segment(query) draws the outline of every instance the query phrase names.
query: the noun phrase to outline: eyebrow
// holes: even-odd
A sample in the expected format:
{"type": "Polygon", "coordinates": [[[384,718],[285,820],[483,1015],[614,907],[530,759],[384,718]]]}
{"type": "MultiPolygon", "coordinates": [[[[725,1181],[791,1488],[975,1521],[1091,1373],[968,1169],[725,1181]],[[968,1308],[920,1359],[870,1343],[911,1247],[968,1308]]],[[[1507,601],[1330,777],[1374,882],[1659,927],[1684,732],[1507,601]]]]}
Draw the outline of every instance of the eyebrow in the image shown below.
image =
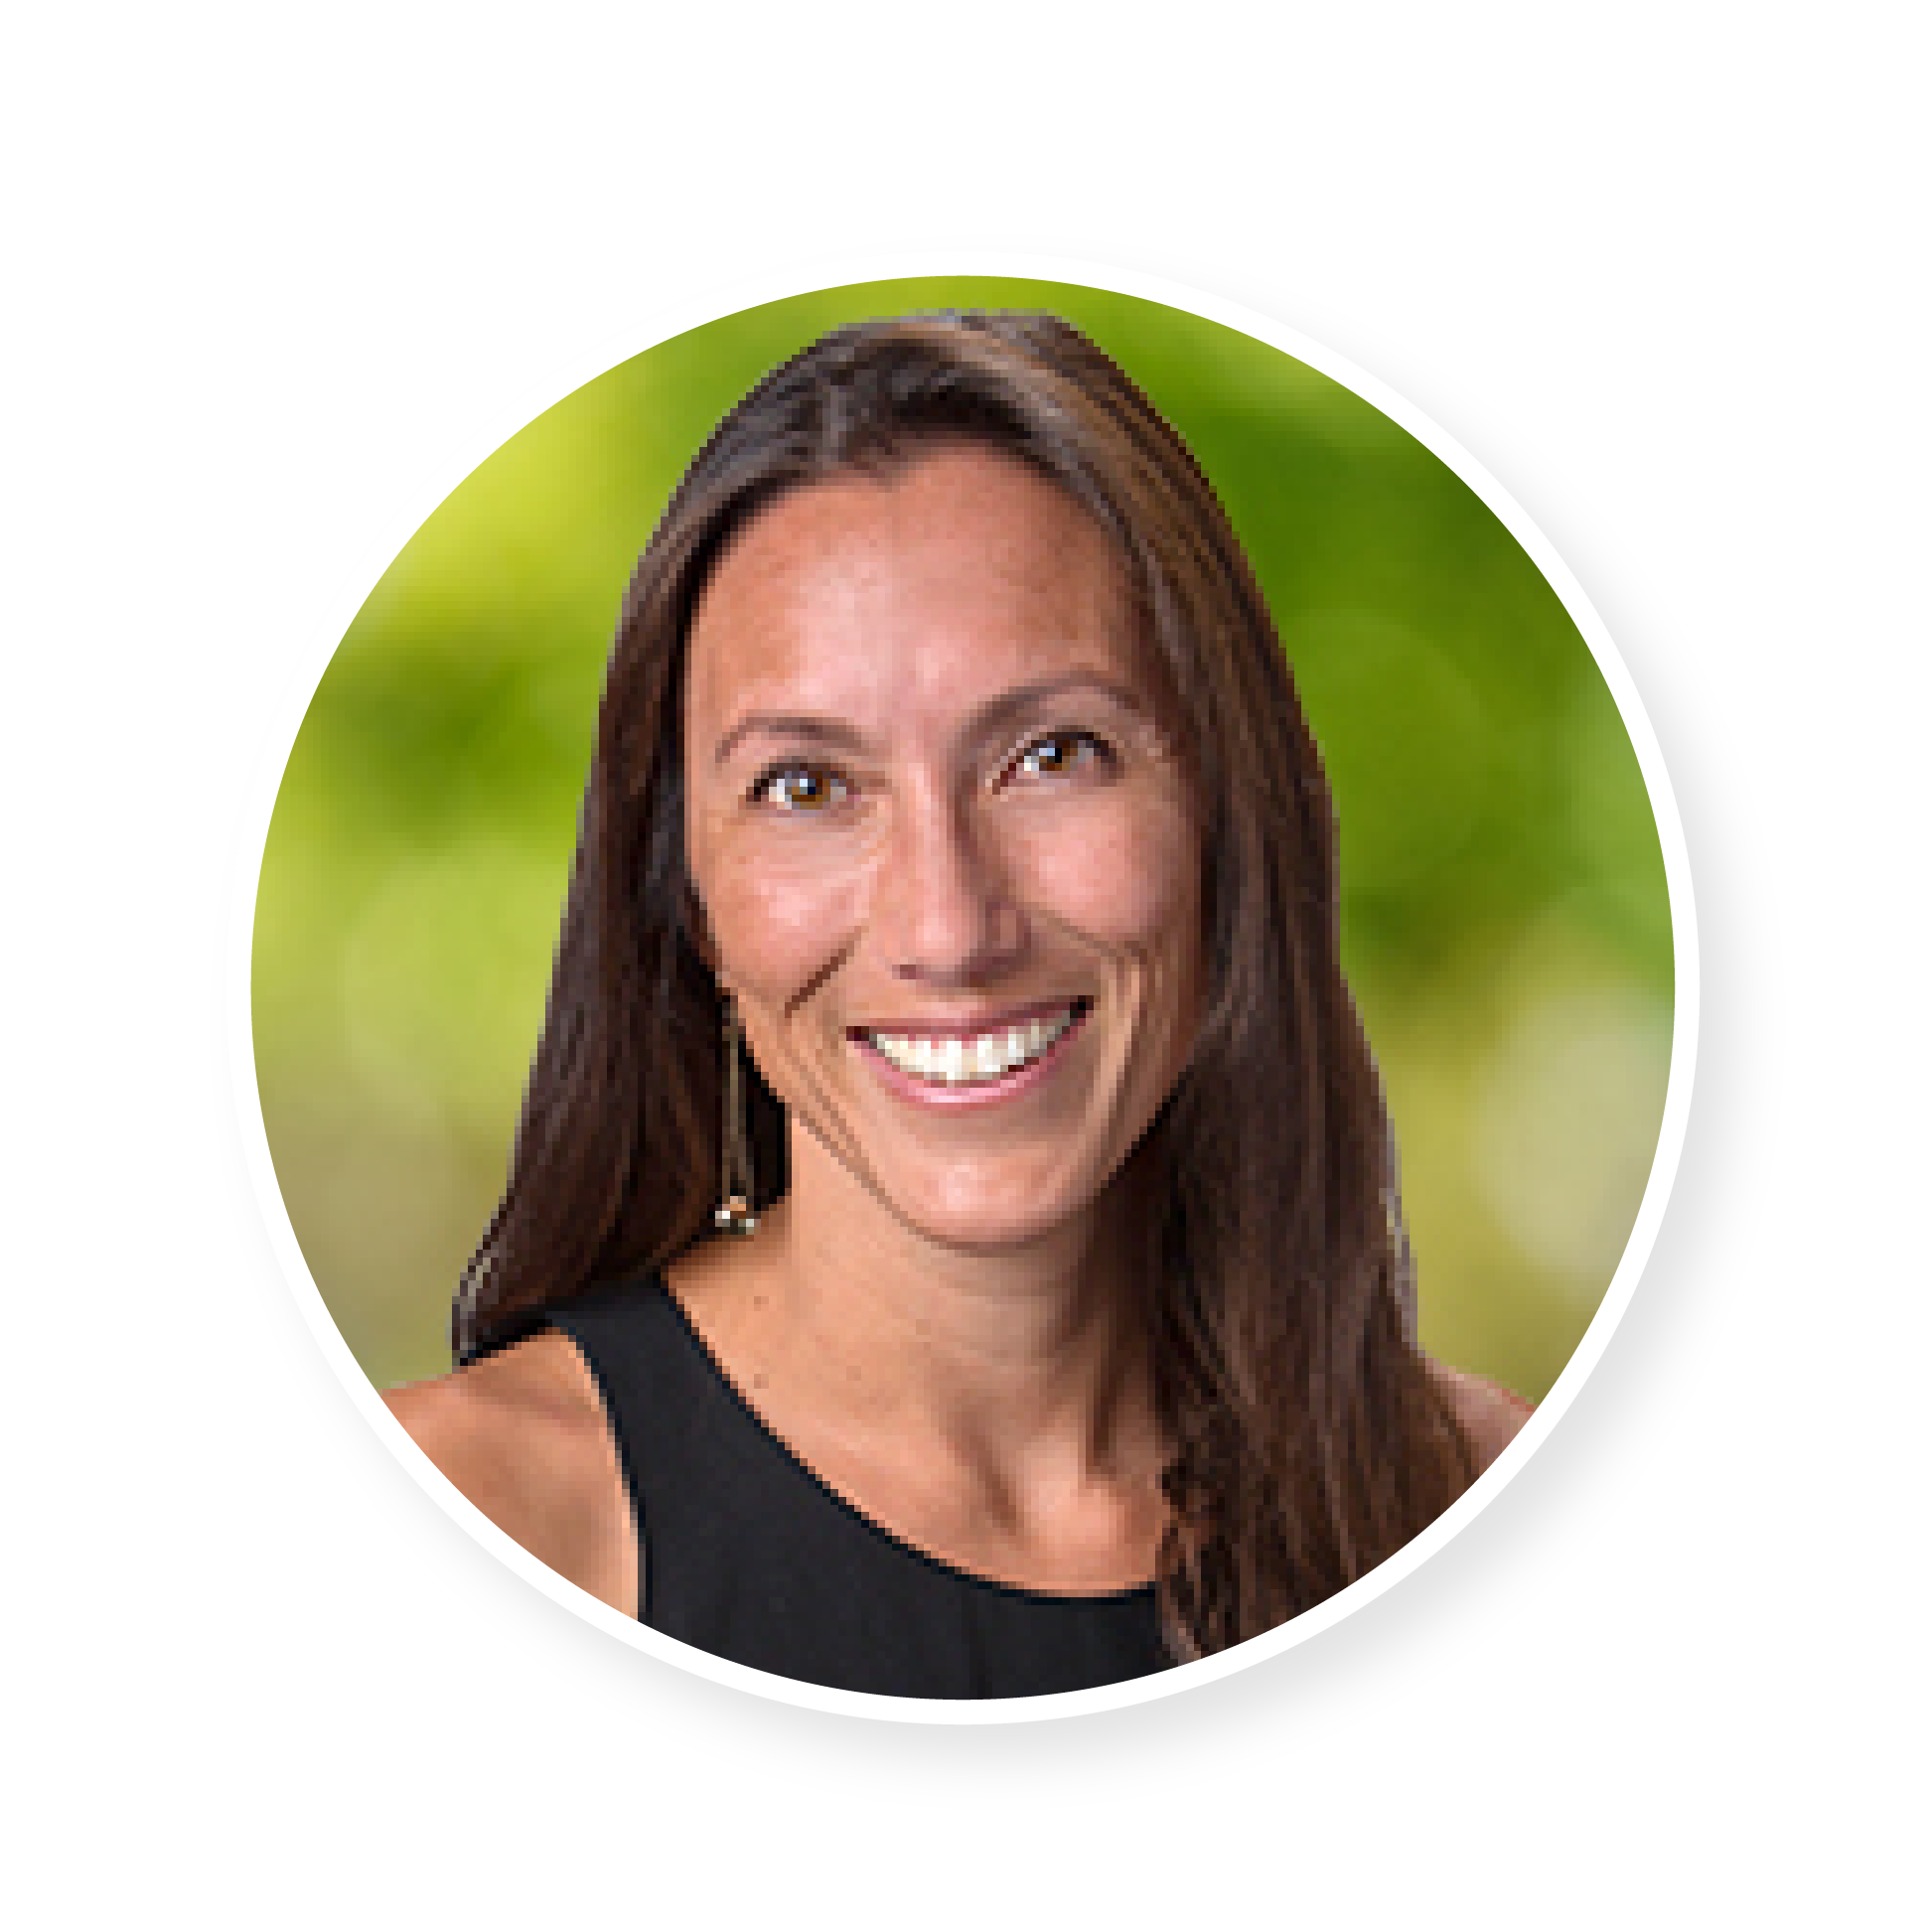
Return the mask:
{"type": "MultiPolygon", "coordinates": [[[[1078,672],[1066,676],[1020,685],[989,700],[974,713],[967,735],[978,740],[994,736],[1032,710],[1078,689],[1099,693],[1132,714],[1145,715],[1146,706],[1128,687],[1094,673],[1078,672]]],[[[721,738],[714,754],[714,765],[722,765],[745,738],[757,734],[793,739],[860,755],[869,749],[864,735],[842,721],[813,713],[749,712],[721,738]]]]}

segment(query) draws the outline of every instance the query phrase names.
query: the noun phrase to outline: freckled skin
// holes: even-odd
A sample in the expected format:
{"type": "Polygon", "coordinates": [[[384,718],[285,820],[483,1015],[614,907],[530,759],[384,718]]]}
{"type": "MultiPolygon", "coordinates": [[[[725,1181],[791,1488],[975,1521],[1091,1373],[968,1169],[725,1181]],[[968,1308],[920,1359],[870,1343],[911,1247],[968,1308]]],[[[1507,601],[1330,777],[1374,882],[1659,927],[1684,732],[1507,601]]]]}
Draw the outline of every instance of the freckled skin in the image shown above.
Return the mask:
{"type": "Polygon", "coordinates": [[[1163,731],[1155,681],[1129,620],[1119,562],[1106,534],[1058,488],[1012,460],[979,449],[931,454],[888,480],[843,478],[786,497],[741,531],[710,579],[691,628],[685,701],[688,853],[721,981],[737,998],[751,1052],[793,1118],[794,1204],[812,1200],[815,1162],[833,1159],[911,1234],[953,1250],[1008,1252],[1084,1236],[1099,1199],[1186,1065],[1202,981],[1199,842],[1186,780],[1163,731]],[[1026,1093],[985,1108],[937,1110],[889,1092],[852,1030],[905,1030],[1081,998],[1093,1007],[1050,1075],[1026,1093]],[[1015,708],[1014,693],[1055,686],[1015,708]]]}
{"type": "MultiPolygon", "coordinates": [[[[1202,994],[1200,846],[1187,785],[1162,731],[1158,686],[1127,620],[1118,563],[1102,531],[1055,487],[1007,458],[953,448],[886,481],[838,480],[782,499],[744,529],[716,569],[692,625],[684,709],[688,855],[719,979],[738,999],[752,1052],[791,1115],[791,1189],[750,1238],[700,1242],[667,1277],[722,1364],[805,1464],[895,1535],[974,1572],[1045,1590],[1116,1590],[1151,1575],[1165,1519],[1149,1364],[1119,1298],[1109,1184],[1185,1068],[1202,994]],[[1078,998],[1093,1008],[1040,1080],[989,1105],[942,1108],[892,1090],[851,1029],[905,1029],[1078,998]],[[1060,688],[1017,709],[1007,700],[1043,682],[1060,688]]],[[[415,1439],[464,1495],[542,1560],[627,1615],[638,1614],[638,1533],[595,1379],[568,1339],[552,1331],[387,1399],[415,1439]]],[[[1473,1378],[1443,1372],[1443,1388],[1485,1462],[1521,1427],[1525,1406],[1473,1378]]]]}

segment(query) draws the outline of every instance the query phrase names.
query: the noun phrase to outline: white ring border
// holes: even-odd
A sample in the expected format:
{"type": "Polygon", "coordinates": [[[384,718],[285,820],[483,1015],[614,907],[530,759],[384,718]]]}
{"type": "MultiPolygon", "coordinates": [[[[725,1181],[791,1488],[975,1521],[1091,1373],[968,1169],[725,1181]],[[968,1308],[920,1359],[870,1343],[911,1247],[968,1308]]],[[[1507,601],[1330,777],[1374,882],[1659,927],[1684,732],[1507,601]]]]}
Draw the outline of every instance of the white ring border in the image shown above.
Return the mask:
{"type": "MultiPolygon", "coordinates": [[[[227,1003],[231,1074],[244,1153],[273,1247],[316,1340],[364,1416],[434,1499],[513,1570],[584,1619],[658,1659],[720,1683],[797,1706],[893,1721],[963,1723],[1030,1721],[1119,1708],[1182,1692],[1268,1659],[1318,1634],[1404,1578],[1477,1516],[1536,1451],[1598,1361],[1627,1307],[1657,1235],[1678,1170],[1692,1093],[1700,1017],[1700,962],[1688,849],[1660,748],[1631,677],[1606,628],[1550,542],[1496,480],[1451,437],[1375,377],[1267,316],[1169,280],[1084,261],[996,251],[951,251],[825,261],[751,280],[714,285],[708,297],[651,310],[607,359],[547,385],[545,398],[487,445],[487,456],[551,404],[625,362],[694,328],[762,304],[860,283],[938,276],[984,276],[1062,282],[1134,297],[1186,311],[1263,341],[1338,382],[1393,420],[1452,469],[1506,526],[1554,589],[1588,647],[1616,703],[1641,768],[1660,839],[1671,906],[1676,980],[1671,1061],[1662,1125],[1646,1190],[1621,1260],[1585,1334],[1536,1412],[1487,1473],[1420,1535],[1361,1579],[1284,1625],[1223,1653],[1144,1678],[1084,1691],[1020,1699],[969,1701],[907,1699],[837,1690],[760,1672],[671,1640],[592,1597],[526,1553],[453,1488],[398,1424],[345,1344],[309,1269],[276,1181],[255,1075],[250,997],[256,896],[272,812],[303,718],[343,635],[309,638],[248,804],[233,895],[227,1003]]],[[[456,456],[451,490],[476,466],[456,456]]],[[[355,610],[373,578],[353,589],[355,610]]]]}

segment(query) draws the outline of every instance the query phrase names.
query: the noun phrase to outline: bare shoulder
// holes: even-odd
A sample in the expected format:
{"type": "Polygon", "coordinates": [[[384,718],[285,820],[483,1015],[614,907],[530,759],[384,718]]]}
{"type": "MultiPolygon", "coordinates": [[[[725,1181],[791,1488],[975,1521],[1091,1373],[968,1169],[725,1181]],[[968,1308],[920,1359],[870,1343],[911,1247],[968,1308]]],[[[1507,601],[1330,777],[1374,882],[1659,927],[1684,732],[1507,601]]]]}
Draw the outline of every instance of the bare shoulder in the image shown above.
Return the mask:
{"type": "Polygon", "coordinates": [[[574,1343],[554,1330],[528,1339],[445,1376],[388,1390],[383,1400],[420,1448],[463,1495],[525,1550],[592,1594],[633,1616],[637,1610],[638,1550],[629,1501],[597,1386],[574,1343]]]}
{"type": "Polygon", "coordinates": [[[1532,1405],[1501,1385],[1431,1360],[1430,1370],[1476,1453],[1480,1467],[1487,1468],[1535,1412],[1532,1405]]]}

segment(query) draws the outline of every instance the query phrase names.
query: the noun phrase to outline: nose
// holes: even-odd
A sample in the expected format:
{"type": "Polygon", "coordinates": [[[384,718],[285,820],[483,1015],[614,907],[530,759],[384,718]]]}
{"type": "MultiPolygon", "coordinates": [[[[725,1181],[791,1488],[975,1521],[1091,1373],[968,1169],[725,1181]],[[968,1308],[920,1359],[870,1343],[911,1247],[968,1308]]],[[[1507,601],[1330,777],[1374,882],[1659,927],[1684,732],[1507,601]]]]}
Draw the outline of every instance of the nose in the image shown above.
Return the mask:
{"type": "Polygon", "coordinates": [[[872,930],[894,974],[904,980],[939,987],[977,985],[1009,967],[1024,946],[1024,926],[1000,853],[971,801],[935,792],[899,798],[895,805],[893,834],[881,855],[872,898],[872,930]]]}

